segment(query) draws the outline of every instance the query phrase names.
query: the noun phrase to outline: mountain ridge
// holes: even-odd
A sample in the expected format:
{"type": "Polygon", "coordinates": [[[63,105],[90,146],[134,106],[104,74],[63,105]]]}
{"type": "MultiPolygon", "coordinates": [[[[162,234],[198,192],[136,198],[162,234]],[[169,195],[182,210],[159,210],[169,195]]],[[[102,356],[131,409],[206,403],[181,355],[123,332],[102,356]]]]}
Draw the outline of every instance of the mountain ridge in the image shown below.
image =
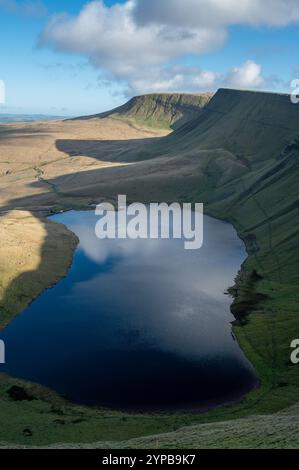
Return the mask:
{"type": "Polygon", "coordinates": [[[209,101],[213,95],[212,93],[150,93],[133,97],[126,103],[114,109],[101,113],[88,116],[79,117],[74,119],[101,119],[109,117],[112,118],[126,120],[131,123],[148,127],[167,129],[176,129],[185,123],[199,115],[202,109],[209,101]]]}

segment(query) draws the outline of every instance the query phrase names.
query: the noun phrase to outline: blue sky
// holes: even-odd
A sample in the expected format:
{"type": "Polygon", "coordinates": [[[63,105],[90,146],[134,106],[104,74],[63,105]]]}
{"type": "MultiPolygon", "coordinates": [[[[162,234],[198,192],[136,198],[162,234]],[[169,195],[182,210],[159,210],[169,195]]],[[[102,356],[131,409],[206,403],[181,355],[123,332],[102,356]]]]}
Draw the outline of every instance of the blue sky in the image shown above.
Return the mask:
{"type": "Polygon", "coordinates": [[[95,113],[118,105],[134,94],[156,91],[212,91],[221,86],[290,92],[290,80],[299,77],[299,60],[297,49],[299,34],[299,8],[293,0],[276,0],[277,12],[273,6],[268,13],[264,7],[270,0],[253,0],[246,11],[238,11],[238,1],[232,11],[223,8],[223,0],[216,11],[208,10],[218,3],[204,0],[169,0],[138,0],[117,2],[112,0],[90,2],[79,0],[44,0],[39,2],[10,0],[0,0],[0,28],[1,50],[0,79],[6,83],[6,102],[0,106],[0,113],[40,113],[60,115],[73,115],[95,113]],[[66,13],[71,16],[54,16],[66,13]],[[184,4],[184,15],[180,8],[184,4]],[[200,3],[201,9],[195,10],[200,3]]]}

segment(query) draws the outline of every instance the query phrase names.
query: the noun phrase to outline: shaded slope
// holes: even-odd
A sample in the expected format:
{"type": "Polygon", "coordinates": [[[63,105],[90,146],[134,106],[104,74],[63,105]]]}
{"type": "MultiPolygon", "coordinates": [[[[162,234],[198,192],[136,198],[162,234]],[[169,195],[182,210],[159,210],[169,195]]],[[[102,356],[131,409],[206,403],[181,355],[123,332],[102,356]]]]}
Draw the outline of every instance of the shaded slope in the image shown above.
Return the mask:
{"type": "Polygon", "coordinates": [[[299,114],[299,107],[291,103],[289,95],[269,93],[220,89],[204,108],[199,116],[178,129],[165,139],[159,148],[152,148],[151,152],[163,153],[174,150],[181,151],[196,149],[214,149],[218,148],[225,149],[250,161],[262,161],[277,154],[291,141],[298,136],[299,114]]]}

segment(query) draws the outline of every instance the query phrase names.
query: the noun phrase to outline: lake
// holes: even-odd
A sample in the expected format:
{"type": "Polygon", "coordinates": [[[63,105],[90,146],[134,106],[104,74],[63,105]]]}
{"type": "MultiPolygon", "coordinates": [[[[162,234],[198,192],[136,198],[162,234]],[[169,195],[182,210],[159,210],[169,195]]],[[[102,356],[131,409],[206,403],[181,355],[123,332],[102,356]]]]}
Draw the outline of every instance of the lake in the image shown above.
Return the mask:
{"type": "Polygon", "coordinates": [[[200,250],[185,250],[183,240],[172,239],[168,240],[98,240],[94,233],[96,218],[93,211],[72,211],[53,216],[52,220],[63,223],[79,237],[80,242],[67,275],[52,288],[45,291],[0,334],[6,345],[6,364],[0,367],[0,371],[50,387],[70,400],[82,404],[137,411],[201,410],[238,399],[256,385],[257,381],[253,368],[245,357],[232,333],[231,323],[234,319],[230,311],[231,297],[224,293],[232,283],[246,256],[245,247],[230,224],[204,216],[204,243],[200,250]]]}

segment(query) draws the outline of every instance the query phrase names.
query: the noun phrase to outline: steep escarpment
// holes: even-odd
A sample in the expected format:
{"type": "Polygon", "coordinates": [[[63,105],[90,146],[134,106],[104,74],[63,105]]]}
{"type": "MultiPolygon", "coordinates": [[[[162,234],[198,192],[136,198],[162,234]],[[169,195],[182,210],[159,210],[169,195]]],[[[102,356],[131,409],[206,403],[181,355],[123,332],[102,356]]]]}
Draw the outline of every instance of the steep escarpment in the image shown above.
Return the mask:
{"type": "Polygon", "coordinates": [[[95,115],[86,117],[83,119],[103,118],[110,117],[125,120],[135,124],[150,127],[168,129],[176,129],[191,120],[199,116],[202,108],[208,103],[212,96],[212,93],[192,94],[185,94],[181,93],[175,94],[165,94],[150,94],[139,96],[133,98],[123,105],[110,111],[95,115]]]}
{"type": "Polygon", "coordinates": [[[220,89],[212,98],[199,116],[186,124],[165,139],[164,145],[175,146],[176,150],[183,150],[195,148],[208,149],[222,148],[239,155],[249,161],[263,161],[276,155],[290,142],[298,136],[299,114],[299,108],[291,102],[289,95],[281,94],[220,89]]]}
{"type": "Polygon", "coordinates": [[[220,90],[203,111],[202,116],[164,140],[167,144],[175,142],[176,152],[181,151],[185,153],[192,152],[197,149],[198,157],[208,149],[211,158],[203,164],[202,170],[208,183],[208,189],[201,194],[202,198],[207,201],[212,209],[224,211],[227,217],[243,218],[246,213],[246,234],[253,232],[263,241],[268,240],[268,248],[264,243],[263,266],[272,278],[280,279],[279,271],[284,272],[283,279],[294,280],[298,277],[296,266],[299,260],[295,244],[296,228],[299,224],[299,206],[297,189],[299,178],[299,107],[293,104],[288,95],[228,90],[220,90]],[[285,269],[285,257],[289,258],[285,269]]]}

